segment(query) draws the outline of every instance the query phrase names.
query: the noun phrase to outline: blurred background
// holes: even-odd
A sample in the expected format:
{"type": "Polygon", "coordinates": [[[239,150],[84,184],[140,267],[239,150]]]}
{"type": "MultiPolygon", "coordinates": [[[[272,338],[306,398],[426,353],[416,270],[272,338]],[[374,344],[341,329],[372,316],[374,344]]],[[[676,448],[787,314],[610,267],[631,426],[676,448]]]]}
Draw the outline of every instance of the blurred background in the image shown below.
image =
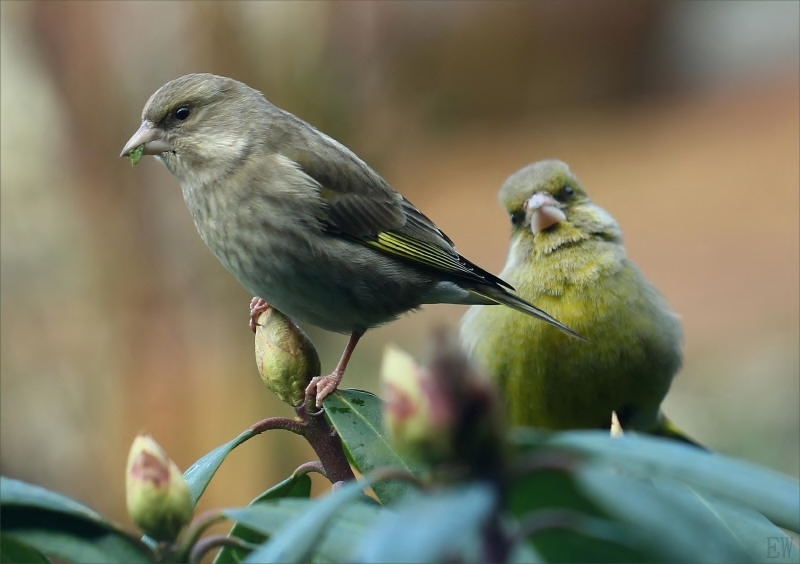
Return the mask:
{"type": "MultiPolygon", "coordinates": [[[[173,2],[3,2],[0,11],[2,250],[0,385],[0,472],[63,492],[124,523],[124,461],[136,432],[151,432],[182,468],[261,418],[292,413],[261,387],[253,359],[253,336],[247,326],[248,296],[205,249],[182,202],[178,184],[155,159],[146,158],[134,170],[118,152],[139,123],[143,103],[162,83],[188,72],[205,71],[235,77],[351,147],[447,232],[466,256],[497,273],[504,263],[509,227],[495,193],[506,176],[534,160],[557,157],[568,162],[594,200],[615,216],[625,232],[628,252],[683,317],[686,360],[664,407],[674,421],[710,448],[797,476],[800,472],[798,263],[800,170],[798,35],[800,2],[567,2],[303,2],[193,3],[173,2]]],[[[226,462],[204,498],[204,507],[242,505],[313,456],[298,436],[272,432],[244,444],[226,462]]],[[[377,370],[384,345],[392,342],[419,356],[432,326],[457,323],[464,307],[432,306],[367,334],[355,355],[343,385],[378,391],[377,370]]],[[[310,329],[327,371],[334,366],[346,338],[310,329]]]]}

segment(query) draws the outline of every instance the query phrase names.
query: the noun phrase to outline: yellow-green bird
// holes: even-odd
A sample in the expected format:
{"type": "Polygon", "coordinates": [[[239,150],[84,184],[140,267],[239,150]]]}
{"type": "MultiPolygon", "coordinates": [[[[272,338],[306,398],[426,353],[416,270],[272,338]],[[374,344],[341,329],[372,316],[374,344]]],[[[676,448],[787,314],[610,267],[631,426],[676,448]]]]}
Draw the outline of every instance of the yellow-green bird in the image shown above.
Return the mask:
{"type": "Polygon", "coordinates": [[[479,365],[498,383],[506,399],[510,424],[555,429],[608,428],[614,410],[624,430],[641,431],[694,443],[661,414],[660,406],[682,362],[682,329],[678,318],[661,295],[626,256],[621,229],[611,215],[591,201],[566,164],[555,159],[533,163],[511,175],[500,188],[499,200],[510,216],[512,232],[507,263],[499,276],[515,287],[522,298],[534,302],[587,339],[574,339],[547,325],[538,323],[509,309],[472,306],[464,316],[461,327],[462,342],[479,365]]]}

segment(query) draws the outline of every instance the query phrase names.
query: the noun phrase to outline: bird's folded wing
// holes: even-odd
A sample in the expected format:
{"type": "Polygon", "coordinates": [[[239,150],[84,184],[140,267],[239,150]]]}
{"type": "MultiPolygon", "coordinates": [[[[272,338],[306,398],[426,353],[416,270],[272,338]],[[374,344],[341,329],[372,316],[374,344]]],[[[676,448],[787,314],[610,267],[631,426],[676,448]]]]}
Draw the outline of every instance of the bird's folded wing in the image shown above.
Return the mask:
{"type": "Polygon", "coordinates": [[[301,170],[319,184],[319,196],[323,201],[318,218],[330,233],[350,239],[375,249],[413,262],[474,284],[496,285],[511,289],[508,284],[459,255],[450,239],[428,218],[400,194],[394,190],[376,173],[347,149],[335,159],[323,159],[318,155],[308,152],[291,155],[301,170]]]}

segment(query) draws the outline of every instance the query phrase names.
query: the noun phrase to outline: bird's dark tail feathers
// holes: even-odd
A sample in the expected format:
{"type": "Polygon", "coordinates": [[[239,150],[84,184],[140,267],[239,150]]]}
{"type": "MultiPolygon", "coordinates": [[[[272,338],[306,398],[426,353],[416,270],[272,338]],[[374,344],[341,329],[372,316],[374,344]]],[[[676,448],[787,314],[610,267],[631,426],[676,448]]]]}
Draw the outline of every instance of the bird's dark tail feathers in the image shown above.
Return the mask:
{"type": "Polygon", "coordinates": [[[483,287],[479,289],[471,289],[472,293],[486,300],[487,304],[501,304],[512,308],[517,311],[537,318],[559,329],[569,335],[582,340],[586,339],[544,311],[502,287],[483,287]]]}

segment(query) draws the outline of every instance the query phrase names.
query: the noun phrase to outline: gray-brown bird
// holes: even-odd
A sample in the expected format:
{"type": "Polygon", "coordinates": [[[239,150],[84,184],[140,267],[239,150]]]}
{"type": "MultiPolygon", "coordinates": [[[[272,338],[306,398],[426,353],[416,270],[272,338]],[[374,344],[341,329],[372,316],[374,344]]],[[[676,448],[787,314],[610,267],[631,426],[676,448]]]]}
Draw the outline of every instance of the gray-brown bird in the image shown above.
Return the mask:
{"type": "Polygon", "coordinates": [[[511,286],[459,255],[449,237],[348,148],[291,114],[271,104],[259,91],[230,78],[206,74],[189,74],[166,83],[151,96],[144,107],[141,126],[121,150],[124,156],[141,147],[145,154],[155,155],[180,182],[184,199],[203,241],[245,289],[294,319],[351,336],[333,373],[312,379],[306,393],[316,395],[316,405],[337,388],[355,346],[365,331],[427,303],[502,304],[551,324],[568,333],[573,332],[545,312],[515,295],[511,286]]]}

